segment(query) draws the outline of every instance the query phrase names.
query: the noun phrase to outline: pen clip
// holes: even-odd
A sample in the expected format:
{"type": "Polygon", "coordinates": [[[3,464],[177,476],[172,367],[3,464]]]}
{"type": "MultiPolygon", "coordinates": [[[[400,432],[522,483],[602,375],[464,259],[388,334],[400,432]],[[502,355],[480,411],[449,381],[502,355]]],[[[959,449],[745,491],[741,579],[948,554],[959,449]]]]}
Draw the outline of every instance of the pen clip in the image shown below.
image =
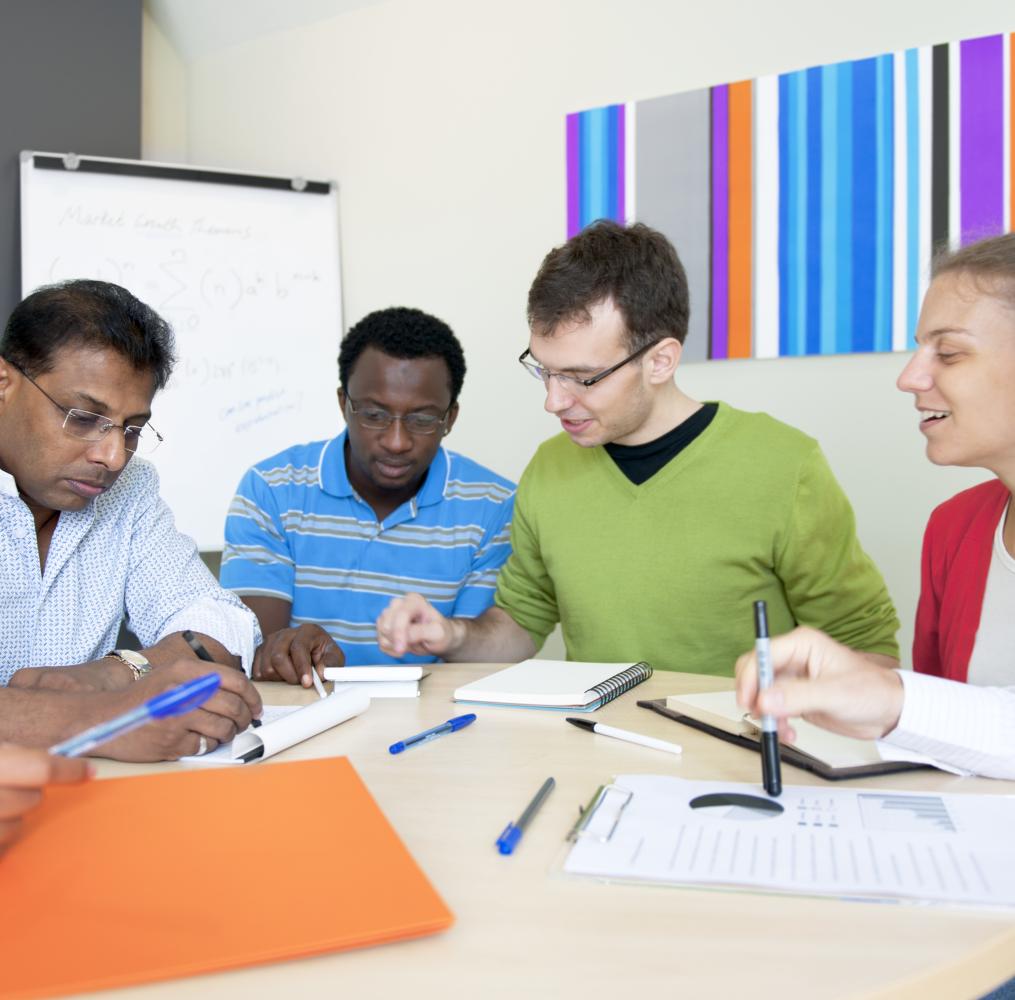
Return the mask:
{"type": "Polygon", "coordinates": [[[605,843],[610,840],[619,825],[623,812],[633,798],[634,792],[612,783],[599,786],[586,807],[579,809],[579,817],[569,832],[566,839],[572,841],[588,836],[601,843],[605,843]],[[609,795],[614,792],[622,796],[623,800],[618,807],[612,824],[608,832],[604,834],[592,834],[587,828],[593,817],[609,795]]]}

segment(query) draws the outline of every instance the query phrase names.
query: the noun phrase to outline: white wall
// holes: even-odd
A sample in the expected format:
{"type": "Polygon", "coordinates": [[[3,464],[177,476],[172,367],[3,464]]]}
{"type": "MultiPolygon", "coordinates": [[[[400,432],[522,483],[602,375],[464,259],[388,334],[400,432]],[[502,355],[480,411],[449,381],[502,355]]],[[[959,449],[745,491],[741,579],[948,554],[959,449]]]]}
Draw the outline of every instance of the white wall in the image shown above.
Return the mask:
{"type": "Polygon", "coordinates": [[[145,9],[142,21],[142,108],[141,137],[142,159],[166,162],[187,162],[188,156],[187,144],[188,122],[187,93],[187,66],[156,22],[145,9]]]}
{"type": "MultiPolygon", "coordinates": [[[[451,445],[516,478],[537,442],[558,429],[541,408],[541,391],[514,364],[526,341],[525,291],[545,251],[563,239],[565,226],[564,114],[620,100],[639,99],[821,63],[1015,28],[1010,0],[971,0],[959,5],[915,0],[856,0],[849,4],[821,4],[808,0],[713,0],[706,4],[656,0],[517,0],[497,5],[479,0],[390,0],[315,24],[281,32],[197,58],[187,66],[187,151],[192,162],[338,179],[341,189],[346,317],[349,324],[373,309],[392,304],[413,304],[446,318],[462,339],[469,363],[462,410],[451,445]]],[[[931,506],[986,474],[975,471],[934,469],[925,461],[910,400],[893,388],[902,355],[698,364],[684,369],[677,380],[689,394],[771,412],[819,438],[856,508],[863,542],[884,571],[904,622],[900,639],[908,650],[918,585],[919,542],[931,506]]],[[[147,116],[166,115],[166,130],[175,127],[164,105],[145,101],[147,116]]],[[[163,123],[147,119],[144,133],[154,148],[163,123]]],[[[332,427],[313,427],[307,438],[331,433],[332,427]]]]}

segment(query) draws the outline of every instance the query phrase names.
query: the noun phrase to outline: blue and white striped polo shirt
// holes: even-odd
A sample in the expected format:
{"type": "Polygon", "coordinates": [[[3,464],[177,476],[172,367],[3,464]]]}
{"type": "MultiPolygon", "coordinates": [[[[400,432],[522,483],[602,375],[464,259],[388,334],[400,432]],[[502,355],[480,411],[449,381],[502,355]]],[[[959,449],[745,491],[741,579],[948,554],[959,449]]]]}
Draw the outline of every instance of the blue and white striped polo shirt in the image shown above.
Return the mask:
{"type": "MultiPolygon", "coordinates": [[[[352,488],[344,465],[345,432],[333,440],[297,445],[255,465],[243,477],[228,512],[220,584],[242,596],[278,597],[292,602],[291,624],[318,623],[340,644],[349,665],[396,662],[377,646],[375,620],[393,598],[416,590],[447,616],[476,617],[492,604],[498,570],[510,554],[510,524],[515,492],[514,484],[465,457],[440,448],[418,493],[379,523],[371,507],[352,488]]],[[[408,656],[400,662],[432,662],[436,657],[408,656]]]]}

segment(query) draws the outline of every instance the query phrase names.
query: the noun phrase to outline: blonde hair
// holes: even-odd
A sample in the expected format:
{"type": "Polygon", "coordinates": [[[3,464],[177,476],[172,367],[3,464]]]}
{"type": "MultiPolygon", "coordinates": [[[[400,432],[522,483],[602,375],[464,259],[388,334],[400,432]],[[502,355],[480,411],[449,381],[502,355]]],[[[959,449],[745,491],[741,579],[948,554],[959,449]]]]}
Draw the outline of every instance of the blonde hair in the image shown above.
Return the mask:
{"type": "Polygon", "coordinates": [[[932,279],[948,273],[959,273],[968,275],[978,282],[990,282],[991,292],[1004,300],[1010,307],[1015,308],[1015,233],[1008,233],[974,242],[955,250],[943,250],[936,254],[932,263],[931,272],[932,279]]]}

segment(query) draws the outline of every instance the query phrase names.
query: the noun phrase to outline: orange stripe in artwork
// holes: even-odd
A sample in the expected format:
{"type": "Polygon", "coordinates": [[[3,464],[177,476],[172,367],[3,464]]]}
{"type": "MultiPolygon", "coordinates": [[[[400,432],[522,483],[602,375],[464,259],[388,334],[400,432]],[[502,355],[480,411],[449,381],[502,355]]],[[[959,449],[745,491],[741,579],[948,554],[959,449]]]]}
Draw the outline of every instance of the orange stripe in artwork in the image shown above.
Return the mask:
{"type": "Polygon", "coordinates": [[[730,136],[729,159],[729,312],[728,358],[750,358],[752,351],[752,81],[743,81],[729,85],[730,136]]]}

